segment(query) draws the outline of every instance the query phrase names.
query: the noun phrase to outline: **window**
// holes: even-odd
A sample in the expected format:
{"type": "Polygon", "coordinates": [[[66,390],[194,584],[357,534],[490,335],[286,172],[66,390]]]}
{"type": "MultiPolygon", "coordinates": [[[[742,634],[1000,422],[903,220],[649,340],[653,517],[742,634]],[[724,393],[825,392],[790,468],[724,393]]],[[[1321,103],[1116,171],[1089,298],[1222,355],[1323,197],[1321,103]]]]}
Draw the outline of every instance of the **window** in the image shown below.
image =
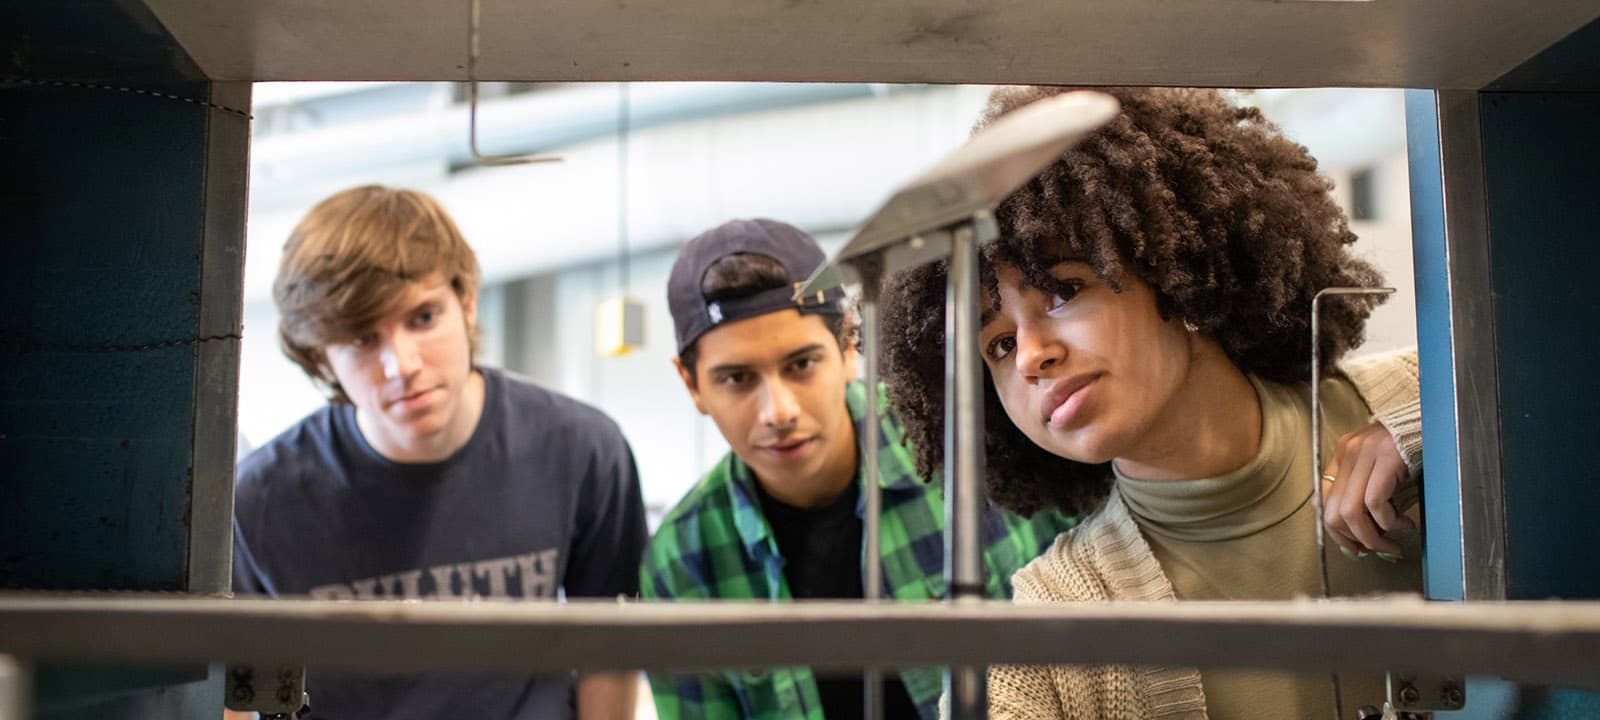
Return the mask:
{"type": "Polygon", "coordinates": [[[1359,169],[1352,173],[1350,181],[1350,216],[1352,220],[1377,220],[1376,174],[1373,168],[1368,167],[1359,169]]]}

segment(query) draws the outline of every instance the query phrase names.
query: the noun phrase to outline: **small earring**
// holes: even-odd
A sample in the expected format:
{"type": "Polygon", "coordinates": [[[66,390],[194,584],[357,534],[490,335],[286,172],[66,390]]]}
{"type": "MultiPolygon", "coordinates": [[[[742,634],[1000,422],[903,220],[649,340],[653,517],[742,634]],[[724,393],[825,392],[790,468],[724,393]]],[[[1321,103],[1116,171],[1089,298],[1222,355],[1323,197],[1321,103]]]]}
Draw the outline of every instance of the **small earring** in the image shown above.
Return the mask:
{"type": "Polygon", "coordinates": [[[1200,328],[1192,320],[1184,319],[1183,324],[1186,331],[1190,333],[1197,333],[1200,328]]]}

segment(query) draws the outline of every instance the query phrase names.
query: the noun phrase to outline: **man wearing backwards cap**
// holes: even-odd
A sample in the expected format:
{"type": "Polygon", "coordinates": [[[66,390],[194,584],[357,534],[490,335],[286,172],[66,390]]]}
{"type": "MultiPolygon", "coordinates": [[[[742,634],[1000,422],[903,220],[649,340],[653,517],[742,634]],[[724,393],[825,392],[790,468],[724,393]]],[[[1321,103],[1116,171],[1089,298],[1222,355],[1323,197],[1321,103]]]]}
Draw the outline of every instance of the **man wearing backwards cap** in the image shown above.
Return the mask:
{"type": "MultiPolygon", "coordinates": [[[[866,387],[856,379],[855,327],[841,288],[794,301],[793,290],[826,260],[813,238],[788,225],[766,219],[728,222],[691,240],[677,257],[667,285],[678,345],[677,369],[699,412],[710,415],[732,448],[667,516],[650,544],[641,568],[641,595],[649,600],[863,598],[863,474],[859,465],[866,387]]],[[[861,674],[818,675],[802,667],[694,675],[650,674],[658,714],[663,718],[833,719],[862,716],[861,674]]],[[[883,597],[906,601],[932,601],[945,595],[942,494],[938,484],[924,482],[914,474],[914,459],[900,443],[904,429],[880,399],[881,556],[883,597]]],[[[1010,597],[1010,575],[1044,550],[1072,521],[1052,510],[1029,520],[991,510],[985,526],[986,594],[995,599],[1010,597]]],[[[883,695],[886,718],[935,718],[942,681],[937,669],[919,668],[888,674],[883,695]]]]}

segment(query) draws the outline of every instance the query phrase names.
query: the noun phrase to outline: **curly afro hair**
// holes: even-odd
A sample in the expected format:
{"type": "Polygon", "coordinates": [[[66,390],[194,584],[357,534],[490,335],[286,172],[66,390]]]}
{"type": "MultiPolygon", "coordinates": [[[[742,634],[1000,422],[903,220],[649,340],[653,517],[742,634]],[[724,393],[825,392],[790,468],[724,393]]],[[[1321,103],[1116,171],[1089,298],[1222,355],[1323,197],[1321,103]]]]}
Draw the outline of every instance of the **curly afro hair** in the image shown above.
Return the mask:
{"type": "MultiPolygon", "coordinates": [[[[1305,148],[1286,139],[1256,108],[1238,106],[1221,91],[1165,88],[1099,88],[1122,103],[1117,117],[1066,153],[999,205],[996,214],[1001,237],[982,248],[980,274],[992,301],[998,302],[995,266],[1016,267],[1028,284],[1045,290],[1055,286],[1048,270],[1064,258],[1081,258],[1115,290],[1129,274],[1151,287],[1162,319],[1182,318],[1216,341],[1239,370],[1276,382],[1304,382],[1310,379],[1309,314],[1314,293],[1331,286],[1370,286],[1382,283],[1379,273],[1348,250],[1356,238],[1329,193],[1332,187],[1305,148]]],[[[899,274],[889,282],[884,295],[883,358],[891,401],[899,408],[924,478],[942,464],[946,263],[939,262],[899,274]]],[[[1079,515],[1099,505],[1112,481],[1109,466],[1077,463],[1042,450],[1010,423],[986,370],[985,437],[989,496],[998,505],[1025,515],[1049,508],[1079,515]]],[[[1362,341],[1364,324],[1377,300],[1355,298],[1323,308],[1320,356],[1329,364],[1362,341]]],[[[977,128],[1032,102],[1067,90],[1053,87],[1011,87],[995,90],[977,128]]]]}

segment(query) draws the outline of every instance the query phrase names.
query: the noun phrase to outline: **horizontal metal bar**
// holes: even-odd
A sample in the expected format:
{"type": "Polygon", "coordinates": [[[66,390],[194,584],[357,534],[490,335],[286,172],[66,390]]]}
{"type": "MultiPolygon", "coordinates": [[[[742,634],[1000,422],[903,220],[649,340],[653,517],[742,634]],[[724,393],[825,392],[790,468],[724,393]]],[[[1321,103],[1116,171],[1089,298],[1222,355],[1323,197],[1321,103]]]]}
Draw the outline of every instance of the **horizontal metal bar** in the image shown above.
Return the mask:
{"type": "Polygon", "coordinates": [[[1431,603],[1415,598],[1240,603],[922,604],[811,603],[549,603],[265,600],[257,599],[44,596],[0,595],[0,652],[35,659],[136,661],[156,663],[208,661],[306,664],[315,672],[515,671],[744,668],[799,664],[841,669],[873,666],[1126,663],[1315,670],[1421,671],[1483,675],[1558,685],[1595,685],[1600,680],[1600,602],[1431,603]]]}

